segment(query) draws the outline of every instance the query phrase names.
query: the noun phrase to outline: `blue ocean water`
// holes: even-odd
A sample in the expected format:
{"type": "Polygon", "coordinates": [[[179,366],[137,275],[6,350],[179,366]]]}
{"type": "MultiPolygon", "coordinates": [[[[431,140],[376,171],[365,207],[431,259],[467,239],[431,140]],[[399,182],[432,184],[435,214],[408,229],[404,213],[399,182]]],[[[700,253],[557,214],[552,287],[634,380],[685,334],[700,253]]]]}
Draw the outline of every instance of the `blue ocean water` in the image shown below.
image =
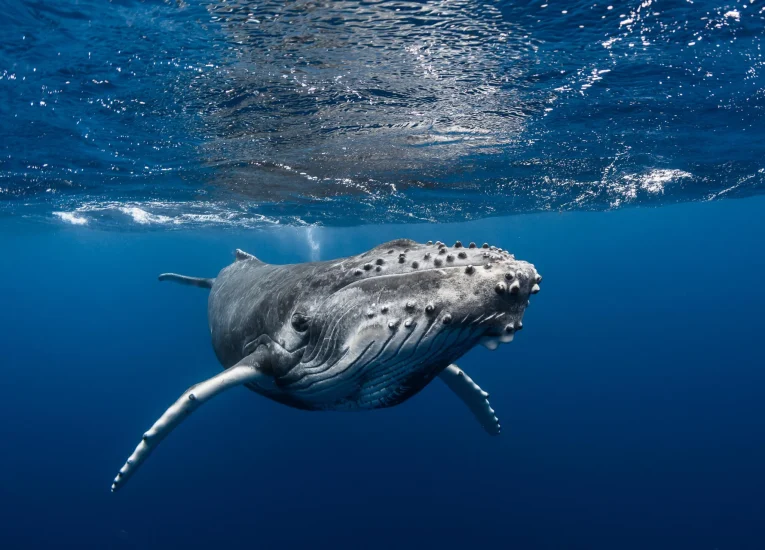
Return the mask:
{"type": "Polygon", "coordinates": [[[760,1],[650,0],[620,2],[320,1],[0,0],[4,19],[0,26],[0,389],[0,547],[97,549],[284,548],[742,549],[765,549],[765,350],[761,344],[765,303],[765,163],[764,7],[760,1]],[[321,260],[359,253],[384,241],[399,239],[490,242],[534,263],[545,279],[514,342],[494,352],[477,347],[458,362],[490,394],[504,431],[490,438],[440,381],[398,407],[365,413],[313,413],[287,408],[241,388],[214,399],[174,431],[124,490],[109,492],[114,475],[146,429],[184,389],[218,372],[206,319],[207,290],[157,283],[161,271],[213,277],[241,248],[272,264],[321,260]]]}
{"type": "Polygon", "coordinates": [[[748,0],[643,0],[618,3],[466,0],[323,2],[314,1],[92,0],[3,0],[6,22],[0,28],[0,209],[45,217],[56,211],[64,221],[101,226],[146,225],[254,227],[278,223],[338,225],[455,221],[531,211],[596,210],[758,194],[765,184],[765,73],[763,69],[763,6],[748,0]]]}
{"type": "Polygon", "coordinates": [[[526,215],[446,225],[423,224],[257,231],[107,232],[77,227],[48,228],[29,221],[4,220],[0,237],[5,263],[2,272],[3,398],[0,402],[0,495],[3,505],[0,535],[4,548],[376,548],[463,547],[542,548],[761,548],[764,542],[765,352],[762,345],[765,257],[759,252],[765,237],[764,200],[756,199],[615,212],[526,215]],[[400,407],[364,413],[313,413],[290,409],[241,389],[212,400],[170,435],[125,489],[109,493],[112,477],[143,432],[184,389],[218,371],[205,318],[206,290],[157,283],[159,270],[211,275],[231,260],[235,245],[276,263],[354,254],[395,235],[427,240],[486,239],[535,262],[545,279],[514,342],[493,352],[478,347],[459,362],[490,395],[504,428],[500,437],[489,437],[445,386],[436,382],[400,407]]]}

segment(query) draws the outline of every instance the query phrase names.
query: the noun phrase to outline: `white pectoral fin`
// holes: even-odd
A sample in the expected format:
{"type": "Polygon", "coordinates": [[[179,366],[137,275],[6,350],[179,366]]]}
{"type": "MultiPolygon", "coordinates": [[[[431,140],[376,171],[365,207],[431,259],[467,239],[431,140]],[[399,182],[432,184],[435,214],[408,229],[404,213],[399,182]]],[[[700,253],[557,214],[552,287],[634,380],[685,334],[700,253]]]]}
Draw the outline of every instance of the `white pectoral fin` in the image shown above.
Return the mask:
{"type": "Polygon", "coordinates": [[[118,473],[112,485],[112,493],[123,486],[127,480],[145,461],[153,450],[170,432],[203,403],[220,393],[233,387],[250,382],[255,382],[264,376],[250,357],[246,357],[236,365],[225,370],[213,377],[193,386],[185,391],[179,399],[165,411],[162,415],[143,436],[141,441],[118,473]]]}
{"type": "Polygon", "coordinates": [[[500,425],[494,411],[490,405],[488,400],[489,394],[481,389],[475,382],[456,365],[452,364],[442,371],[439,377],[465,404],[488,433],[492,435],[498,435],[500,432],[500,425]]]}

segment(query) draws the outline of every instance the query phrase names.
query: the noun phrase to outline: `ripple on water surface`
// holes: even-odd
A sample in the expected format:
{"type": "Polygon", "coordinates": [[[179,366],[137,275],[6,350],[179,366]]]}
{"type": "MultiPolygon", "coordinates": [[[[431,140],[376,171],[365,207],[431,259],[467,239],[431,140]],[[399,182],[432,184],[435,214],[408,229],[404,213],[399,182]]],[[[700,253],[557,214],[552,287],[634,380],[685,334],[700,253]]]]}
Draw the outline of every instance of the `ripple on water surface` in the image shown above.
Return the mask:
{"type": "Polygon", "coordinates": [[[7,214],[41,215],[70,224],[157,227],[196,225],[344,224],[387,221],[444,221],[526,211],[617,208],[628,205],[738,197],[759,193],[765,182],[765,83],[762,52],[765,9],[752,2],[569,2],[565,7],[543,2],[432,1],[428,2],[151,2],[86,0],[73,4],[17,2],[9,6],[0,39],[0,209],[7,214]]]}

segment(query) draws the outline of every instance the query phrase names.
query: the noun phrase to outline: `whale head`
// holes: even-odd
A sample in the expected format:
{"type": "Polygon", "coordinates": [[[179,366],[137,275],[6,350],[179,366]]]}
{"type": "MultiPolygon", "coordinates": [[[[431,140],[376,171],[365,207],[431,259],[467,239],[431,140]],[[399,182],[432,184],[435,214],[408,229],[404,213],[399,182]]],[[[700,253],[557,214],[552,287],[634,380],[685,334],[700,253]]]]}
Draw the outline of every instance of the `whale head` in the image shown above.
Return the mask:
{"type": "Polygon", "coordinates": [[[332,290],[321,297],[311,296],[312,304],[304,306],[303,327],[308,342],[302,361],[307,372],[367,373],[385,373],[390,376],[406,373],[419,373],[428,378],[478,344],[494,350],[502,343],[511,342],[523,325],[523,317],[531,295],[539,291],[541,277],[532,264],[515,259],[511,253],[492,246],[456,243],[450,247],[440,242],[421,244],[406,239],[383,244],[363,254],[327,264],[323,277],[332,277],[332,282],[320,286],[332,290]]]}

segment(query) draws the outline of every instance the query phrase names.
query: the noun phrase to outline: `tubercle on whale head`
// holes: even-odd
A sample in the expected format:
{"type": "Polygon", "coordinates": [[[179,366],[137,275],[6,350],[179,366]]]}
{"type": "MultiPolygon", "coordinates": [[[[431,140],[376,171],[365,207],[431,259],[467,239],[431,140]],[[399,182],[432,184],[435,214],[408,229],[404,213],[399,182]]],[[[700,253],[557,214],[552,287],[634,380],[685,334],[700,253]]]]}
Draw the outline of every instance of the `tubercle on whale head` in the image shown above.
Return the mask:
{"type": "Polygon", "coordinates": [[[459,332],[459,338],[468,348],[480,343],[490,349],[496,349],[500,344],[512,341],[516,332],[522,328],[522,321],[530,295],[539,292],[541,277],[532,264],[519,260],[504,250],[486,244],[480,248],[472,242],[466,246],[459,241],[450,247],[439,241],[427,245],[406,240],[399,240],[381,245],[359,256],[345,259],[340,266],[348,283],[341,288],[316,311],[310,331],[326,334],[331,331],[336,339],[361,343],[387,337],[393,332],[411,330],[425,325],[432,327],[421,338],[433,338],[442,331],[459,332]],[[328,329],[340,310],[345,320],[328,329]],[[380,270],[364,270],[363,265],[375,264],[380,270]]]}

